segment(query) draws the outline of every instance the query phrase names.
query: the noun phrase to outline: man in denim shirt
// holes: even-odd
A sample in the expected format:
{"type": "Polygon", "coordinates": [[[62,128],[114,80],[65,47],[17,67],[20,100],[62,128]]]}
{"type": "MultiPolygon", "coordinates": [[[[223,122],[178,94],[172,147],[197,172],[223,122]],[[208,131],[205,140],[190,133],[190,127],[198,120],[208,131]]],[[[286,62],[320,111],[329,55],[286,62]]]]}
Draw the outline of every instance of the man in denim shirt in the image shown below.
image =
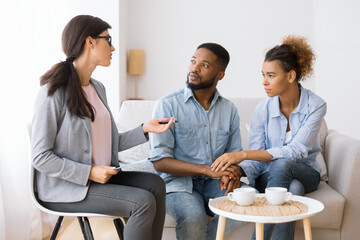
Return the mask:
{"type": "MultiPolygon", "coordinates": [[[[240,187],[240,169],[238,165],[232,165],[226,172],[213,172],[210,166],[218,157],[227,152],[233,152],[242,150],[239,126],[239,118],[237,110],[233,103],[220,95],[216,88],[218,81],[224,77],[226,68],[229,61],[229,53],[221,46],[214,43],[206,43],[199,46],[191,59],[187,79],[187,87],[158,100],[153,113],[153,117],[160,118],[175,117],[178,122],[172,125],[170,130],[163,133],[150,135],[150,156],[158,156],[153,158],[153,165],[165,182],[167,191],[166,204],[167,213],[175,218],[177,223],[176,230],[177,239],[195,240],[210,239],[215,239],[218,217],[214,217],[211,222],[207,225],[207,215],[213,215],[208,208],[209,199],[223,196],[234,189],[240,187]]],[[[231,230],[244,224],[239,222],[228,220],[227,231],[231,230]]]]}

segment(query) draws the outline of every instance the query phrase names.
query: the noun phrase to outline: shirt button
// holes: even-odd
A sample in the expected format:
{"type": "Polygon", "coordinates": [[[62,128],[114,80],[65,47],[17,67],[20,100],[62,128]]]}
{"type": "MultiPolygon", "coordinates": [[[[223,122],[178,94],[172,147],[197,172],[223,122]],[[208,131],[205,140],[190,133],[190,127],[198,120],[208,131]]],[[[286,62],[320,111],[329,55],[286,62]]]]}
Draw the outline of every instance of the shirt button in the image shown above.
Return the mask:
{"type": "Polygon", "coordinates": [[[86,150],[83,152],[88,153],[89,153],[89,150],[86,150]]]}
{"type": "Polygon", "coordinates": [[[209,156],[207,159],[208,160],[210,160],[209,156]]]}
{"type": "Polygon", "coordinates": [[[204,126],[205,127],[207,127],[206,123],[204,126]]]}
{"type": "Polygon", "coordinates": [[[208,144],[208,141],[206,141],[206,144],[208,144]]]}

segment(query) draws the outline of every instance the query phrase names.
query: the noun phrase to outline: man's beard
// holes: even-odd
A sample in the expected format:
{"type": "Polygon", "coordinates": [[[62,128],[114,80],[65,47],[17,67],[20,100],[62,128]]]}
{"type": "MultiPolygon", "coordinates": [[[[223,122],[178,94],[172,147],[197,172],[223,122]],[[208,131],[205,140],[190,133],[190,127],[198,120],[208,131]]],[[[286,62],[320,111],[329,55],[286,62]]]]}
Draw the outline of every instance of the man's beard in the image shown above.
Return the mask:
{"type": "Polygon", "coordinates": [[[216,76],[215,76],[211,79],[207,81],[203,82],[201,82],[201,80],[199,84],[193,84],[189,82],[189,76],[191,72],[189,74],[188,72],[187,79],[186,83],[189,88],[194,91],[197,90],[205,89],[210,88],[214,85],[216,78],[216,76]]]}

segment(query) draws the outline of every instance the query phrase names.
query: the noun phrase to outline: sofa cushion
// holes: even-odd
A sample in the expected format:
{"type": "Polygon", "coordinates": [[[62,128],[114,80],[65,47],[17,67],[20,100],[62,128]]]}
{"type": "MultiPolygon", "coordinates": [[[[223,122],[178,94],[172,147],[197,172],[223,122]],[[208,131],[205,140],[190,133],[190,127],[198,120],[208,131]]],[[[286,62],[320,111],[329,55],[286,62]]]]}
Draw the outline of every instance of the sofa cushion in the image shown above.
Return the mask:
{"type": "Polygon", "coordinates": [[[316,161],[317,161],[321,169],[320,178],[321,180],[326,182],[328,181],[327,168],[323,155],[321,152],[319,152],[316,157],[316,161]]]}
{"type": "Polygon", "coordinates": [[[321,147],[323,156],[324,156],[325,152],[325,141],[328,133],[328,129],[325,119],[323,119],[321,125],[319,132],[319,143],[321,147]]]}
{"type": "MultiPolygon", "coordinates": [[[[321,212],[311,217],[311,227],[313,228],[336,229],[340,229],[342,221],[343,212],[345,203],[345,198],[340,194],[333,189],[324,181],[320,181],[320,183],[317,190],[304,196],[318,200],[324,204],[324,210],[321,212]]],[[[302,227],[302,221],[298,226],[302,227]]]]}
{"type": "Polygon", "coordinates": [[[148,121],[152,118],[152,111],[156,101],[152,100],[127,100],[122,103],[119,114],[118,123],[119,124],[127,129],[132,129],[138,126],[142,123],[144,123],[148,121]]]}
{"type": "MultiPolygon", "coordinates": [[[[126,150],[119,152],[118,155],[120,166],[124,166],[128,164],[140,161],[149,157],[149,144],[150,143],[146,142],[144,143],[136,146],[126,150]]],[[[146,162],[144,163],[138,164],[123,168],[122,170],[125,171],[140,171],[156,173],[155,169],[153,168],[153,164],[150,162],[146,162]]],[[[117,124],[118,131],[121,133],[130,130],[119,124],[117,124]]]]}
{"type": "Polygon", "coordinates": [[[249,128],[251,123],[253,111],[256,106],[262,99],[258,98],[230,98],[230,99],[234,104],[238,110],[239,115],[240,119],[240,129],[243,149],[248,149],[249,139],[249,128]]]}

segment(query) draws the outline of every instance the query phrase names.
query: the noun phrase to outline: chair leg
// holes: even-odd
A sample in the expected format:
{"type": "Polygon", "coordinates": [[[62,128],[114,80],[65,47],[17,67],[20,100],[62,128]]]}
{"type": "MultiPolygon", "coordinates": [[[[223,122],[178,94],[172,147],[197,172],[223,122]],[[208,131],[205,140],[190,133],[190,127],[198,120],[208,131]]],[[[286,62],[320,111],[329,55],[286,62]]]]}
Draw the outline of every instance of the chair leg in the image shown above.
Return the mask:
{"type": "Polygon", "coordinates": [[[114,224],[118,234],[120,240],[124,240],[123,234],[124,226],[122,221],[118,218],[114,219],[113,220],[114,224]]]}
{"type": "Polygon", "coordinates": [[[63,216],[59,216],[54,228],[52,234],[50,238],[50,240],[55,240],[61,225],[63,218],[63,216]]]}
{"type": "Polygon", "coordinates": [[[77,217],[81,230],[84,238],[84,240],[88,240],[84,225],[84,223],[82,217],[77,217]]]}
{"type": "Polygon", "coordinates": [[[89,221],[87,217],[84,217],[84,224],[88,239],[89,240],[94,240],[92,232],[89,221]]]}

